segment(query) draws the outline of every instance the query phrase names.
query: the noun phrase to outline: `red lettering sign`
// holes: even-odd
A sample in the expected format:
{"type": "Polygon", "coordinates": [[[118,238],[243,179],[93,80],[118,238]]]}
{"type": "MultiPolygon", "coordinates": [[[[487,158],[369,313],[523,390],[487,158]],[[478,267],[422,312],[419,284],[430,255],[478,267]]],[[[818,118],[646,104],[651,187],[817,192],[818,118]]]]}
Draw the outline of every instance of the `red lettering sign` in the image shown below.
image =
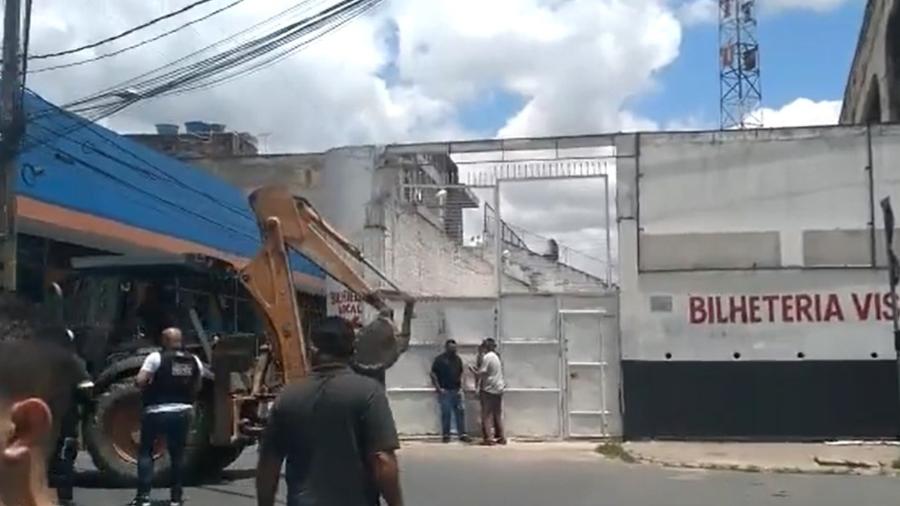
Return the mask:
{"type": "Polygon", "coordinates": [[[328,295],[328,300],[331,307],[331,311],[338,316],[346,319],[356,326],[362,326],[363,305],[362,299],[354,293],[347,290],[343,290],[338,292],[333,292],[328,295]]]}
{"type": "Polygon", "coordinates": [[[896,305],[893,301],[890,293],[870,292],[837,293],[738,294],[730,295],[688,295],[687,318],[690,324],[749,324],[772,323],[831,323],[849,321],[891,321],[896,305]]]}

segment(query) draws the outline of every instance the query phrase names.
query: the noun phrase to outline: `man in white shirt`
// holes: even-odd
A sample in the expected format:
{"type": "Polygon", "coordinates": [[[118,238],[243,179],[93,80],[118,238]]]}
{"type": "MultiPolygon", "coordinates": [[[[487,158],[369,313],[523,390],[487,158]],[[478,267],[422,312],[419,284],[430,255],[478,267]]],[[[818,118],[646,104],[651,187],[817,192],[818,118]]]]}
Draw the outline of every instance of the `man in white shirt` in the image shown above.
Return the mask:
{"type": "Polygon", "coordinates": [[[161,339],[162,351],[154,352],[147,356],[136,378],[136,384],[142,391],[143,408],[138,465],[138,487],[136,496],[132,504],[136,506],[150,506],[150,496],[153,472],[153,447],[158,436],[165,436],[171,464],[171,506],[180,506],[182,502],[182,486],[183,480],[182,463],[194,402],[202,384],[202,364],[196,356],[184,350],[182,332],[173,326],[162,331],[161,339]]]}
{"type": "Polygon", "coordinates": [[[502,395],[505,388],[502,367],[502,362],[499,355],[496,351],[497,345],[495,339],[489,338],[484,340],[479,349],[479,353],[476,365],[473,369],[479,379],[483,438],[483,445],[506,444],[502,419],[502,395]]]}

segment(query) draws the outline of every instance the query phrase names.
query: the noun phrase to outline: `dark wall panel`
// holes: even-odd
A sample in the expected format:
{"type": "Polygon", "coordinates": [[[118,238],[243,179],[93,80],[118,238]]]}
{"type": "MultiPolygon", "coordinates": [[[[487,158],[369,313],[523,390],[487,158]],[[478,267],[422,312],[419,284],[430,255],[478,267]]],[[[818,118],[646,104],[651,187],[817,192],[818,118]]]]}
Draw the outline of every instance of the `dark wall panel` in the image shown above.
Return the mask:
{"type": "Polygon", "coordinates": [[[783,439],[880,438],[897,436],[900,417],[896,363],[892,360],[865,361],[670,362],[644,361],[623,361],[625,433],[627,438],[762,439],[779,440],[783,439]]]}

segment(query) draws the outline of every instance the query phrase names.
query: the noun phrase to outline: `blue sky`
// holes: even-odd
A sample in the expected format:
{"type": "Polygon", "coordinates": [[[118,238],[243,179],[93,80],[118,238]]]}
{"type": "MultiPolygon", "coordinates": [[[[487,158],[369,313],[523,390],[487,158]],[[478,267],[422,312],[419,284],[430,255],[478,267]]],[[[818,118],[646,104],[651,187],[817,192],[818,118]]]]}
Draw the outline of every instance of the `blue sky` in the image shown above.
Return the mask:
{"type": "MultiPolygon", "coordinates": [[[[831,9],[795,8],[760,14],[758,28],[762,65],[763,107],[778,109],[801,97],[817,102],[841,100],[854,51],[865,4],[862,0],[843,1],[831,9]]],[[[639,115],[655,122],[662,128],[715,128],[719,122],[718,35],[715,19],[699,23],[682,25],[682,36],[677,59],[655,72],[652,89],[625,101],[624,106],[639,115]]],[[[482,135],[493,135],[527,102],[523,96],[500,87],[483,90],[479,96],[459,104],[457,113],[464,128],[482,135]]]]}
{"type": "MultiPolygon", "coordinates": [[[[765,107],[777,109],[799,97],[805,97],[815,101],[841,99],[855,48],[864,8],[864,1],[850,1],[831,11],[792,10],[760,16],[758,29],[761,57],[761,77],[763,85],[763,103],[765,107]]],[[[689,119],[703,125],[715,125],[718,121],[718,96],[717,27],[714,22],[685,27],[679,57],[657,76],[659,88],[654,92],[635,99],[633,106],[639,113],[665,124],[689,119]]]]}

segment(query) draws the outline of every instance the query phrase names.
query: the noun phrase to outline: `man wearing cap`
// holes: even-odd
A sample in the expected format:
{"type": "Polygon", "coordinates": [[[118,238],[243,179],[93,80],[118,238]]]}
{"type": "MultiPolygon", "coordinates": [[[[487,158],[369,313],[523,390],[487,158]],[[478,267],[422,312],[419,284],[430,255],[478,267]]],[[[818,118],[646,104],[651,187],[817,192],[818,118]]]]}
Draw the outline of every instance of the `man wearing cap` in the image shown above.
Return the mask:
{"type": "Polygon", "coordinates": [[[311,331],[313,372],[306,380],[287,386],[278,397],[272,410],[261,442],[256,482],[258,506],[274,506],[281,466],[286,460],[287,506],[375,506],[382,497],[388,506],[403,506],[395,451],[400,447],[392,415],[383,387],[377,380],[355,373],[349,365],[354,353],[355,334],[351,323],[339,317],[328,317],[311,331]]]}

